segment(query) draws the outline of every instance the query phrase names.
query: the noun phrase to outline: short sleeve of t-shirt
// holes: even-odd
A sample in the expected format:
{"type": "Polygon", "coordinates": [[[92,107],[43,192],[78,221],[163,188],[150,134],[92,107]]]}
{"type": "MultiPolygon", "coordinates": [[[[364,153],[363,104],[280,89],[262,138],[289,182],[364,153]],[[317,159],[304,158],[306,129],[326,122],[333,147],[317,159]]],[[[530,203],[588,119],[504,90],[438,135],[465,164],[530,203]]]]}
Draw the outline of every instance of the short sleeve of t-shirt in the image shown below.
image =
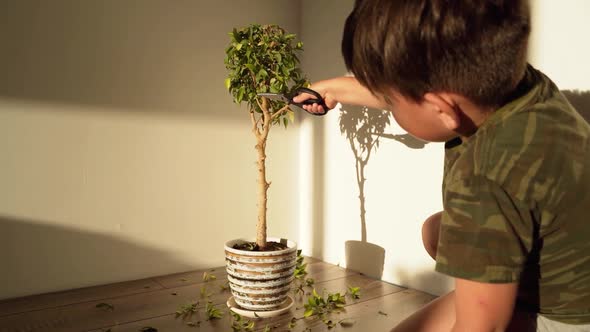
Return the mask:
{"type": "Polygon", "coordinates": [[[518,281],[525,266],[527,258],[532,246],[533,230],[530,209],[514,199],[496,183],[483,176],[474,176],[458,180],[446,184],[443,194],[444,208],[442,216],[436,262],[436,271],[458,278],[490,283],[508,283],[518,281]]]}

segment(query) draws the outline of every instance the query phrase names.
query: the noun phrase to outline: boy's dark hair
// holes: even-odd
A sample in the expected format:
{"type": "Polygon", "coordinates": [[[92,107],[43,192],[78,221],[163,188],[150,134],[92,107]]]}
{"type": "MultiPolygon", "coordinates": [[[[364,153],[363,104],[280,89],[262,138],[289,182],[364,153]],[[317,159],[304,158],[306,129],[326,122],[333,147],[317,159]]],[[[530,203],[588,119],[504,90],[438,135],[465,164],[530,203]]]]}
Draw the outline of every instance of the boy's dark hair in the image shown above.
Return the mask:
{"type": "Polygon", "coordinates": [[[342,42],[342,52],[347,67],[359,81],[376,95],[387,96],[393,89],[416,102],[421,101],[425,92],[450,92],[462,95],[481,106],[500,106],[523,76],[526,68],[527,47],[530,28],[530,13],[528,1],[524,0],[356,0],[354,9],[346,20],[342,42]]]}

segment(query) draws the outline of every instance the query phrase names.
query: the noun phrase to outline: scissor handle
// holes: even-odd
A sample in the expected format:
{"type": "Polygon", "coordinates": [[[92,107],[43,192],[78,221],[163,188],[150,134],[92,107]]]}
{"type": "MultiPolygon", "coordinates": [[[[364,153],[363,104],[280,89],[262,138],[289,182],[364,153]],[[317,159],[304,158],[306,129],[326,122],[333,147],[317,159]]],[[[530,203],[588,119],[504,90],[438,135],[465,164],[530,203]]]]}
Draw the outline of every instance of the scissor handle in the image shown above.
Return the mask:
{"type": "Polygon", "coordinates": [[[312,95],[316,98],[311,98],[304,101],[300,103],[296,103],[291,100],[291,104],[299,107],[303,109],[310,114],[318,116],[323,116],[328,112],[329,108],[327,107],[323,98],[317,91],[308,88],[302,87],[295,90],[295,96],[302,93],[307,93],[312,95]],[[317,104],[323,107],[324,111],[321,113],[316,113],[308,111],[303,108],[304,105],[312,105],[317,104]]]}

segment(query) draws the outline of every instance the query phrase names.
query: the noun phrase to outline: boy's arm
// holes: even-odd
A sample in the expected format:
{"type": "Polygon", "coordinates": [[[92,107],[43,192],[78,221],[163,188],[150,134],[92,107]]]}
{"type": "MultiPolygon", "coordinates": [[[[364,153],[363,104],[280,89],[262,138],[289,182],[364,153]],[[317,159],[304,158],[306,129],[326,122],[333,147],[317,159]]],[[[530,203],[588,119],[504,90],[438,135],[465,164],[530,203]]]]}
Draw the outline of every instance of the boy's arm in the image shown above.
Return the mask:
{"type": "Polygon", "coordinates": [[[497,284],[476,282],[464,279],[456,278],[455,299],[456,320],[452,332],[488,332],[505,331],[509,324],[513,314],[517,293],[518,283],[503,283],[497,284]]]}
{"type": "MultiPolygon", "coordinates": [[[[366,106],[370,108],[383,109],[390,108],[384,101],[377,97],[366,88],[360,84],[356,78],[352,77],[337,77],[335,78],[315,82],[310,88],[318,92],[324,99],[327,106],[331,109],[335,107],[337,103],[348,104],[362,106],[366,106]]],[[[301,102],[314,96],[304,93],[294,97],[294,102],[301,102]]],[[[321,106],[315,105],[311,106],[305,106],[306,110],[314,112],[322,112],[321,106]]]]}

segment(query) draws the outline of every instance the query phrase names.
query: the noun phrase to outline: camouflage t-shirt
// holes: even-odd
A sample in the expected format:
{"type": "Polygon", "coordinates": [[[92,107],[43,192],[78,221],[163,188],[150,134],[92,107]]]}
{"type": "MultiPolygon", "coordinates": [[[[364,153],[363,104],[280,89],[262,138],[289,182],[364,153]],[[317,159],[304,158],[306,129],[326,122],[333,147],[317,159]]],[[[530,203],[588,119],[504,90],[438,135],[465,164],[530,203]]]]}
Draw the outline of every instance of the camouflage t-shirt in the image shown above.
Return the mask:
{"type": "Polygon", "coordinates": [[[519,282],[517,305],[521,310],[532,310],[551,319],[571,324],[590,323],[590,126],[568,102],[550,80],[540,72],[529,66],[526,75],[510,102],[494,112],[474,134],[463,142],[459,139],[447,142],[443,186],[443,211],[435,270],[455,277],[489,283],[504,283],[519,282]]]}

